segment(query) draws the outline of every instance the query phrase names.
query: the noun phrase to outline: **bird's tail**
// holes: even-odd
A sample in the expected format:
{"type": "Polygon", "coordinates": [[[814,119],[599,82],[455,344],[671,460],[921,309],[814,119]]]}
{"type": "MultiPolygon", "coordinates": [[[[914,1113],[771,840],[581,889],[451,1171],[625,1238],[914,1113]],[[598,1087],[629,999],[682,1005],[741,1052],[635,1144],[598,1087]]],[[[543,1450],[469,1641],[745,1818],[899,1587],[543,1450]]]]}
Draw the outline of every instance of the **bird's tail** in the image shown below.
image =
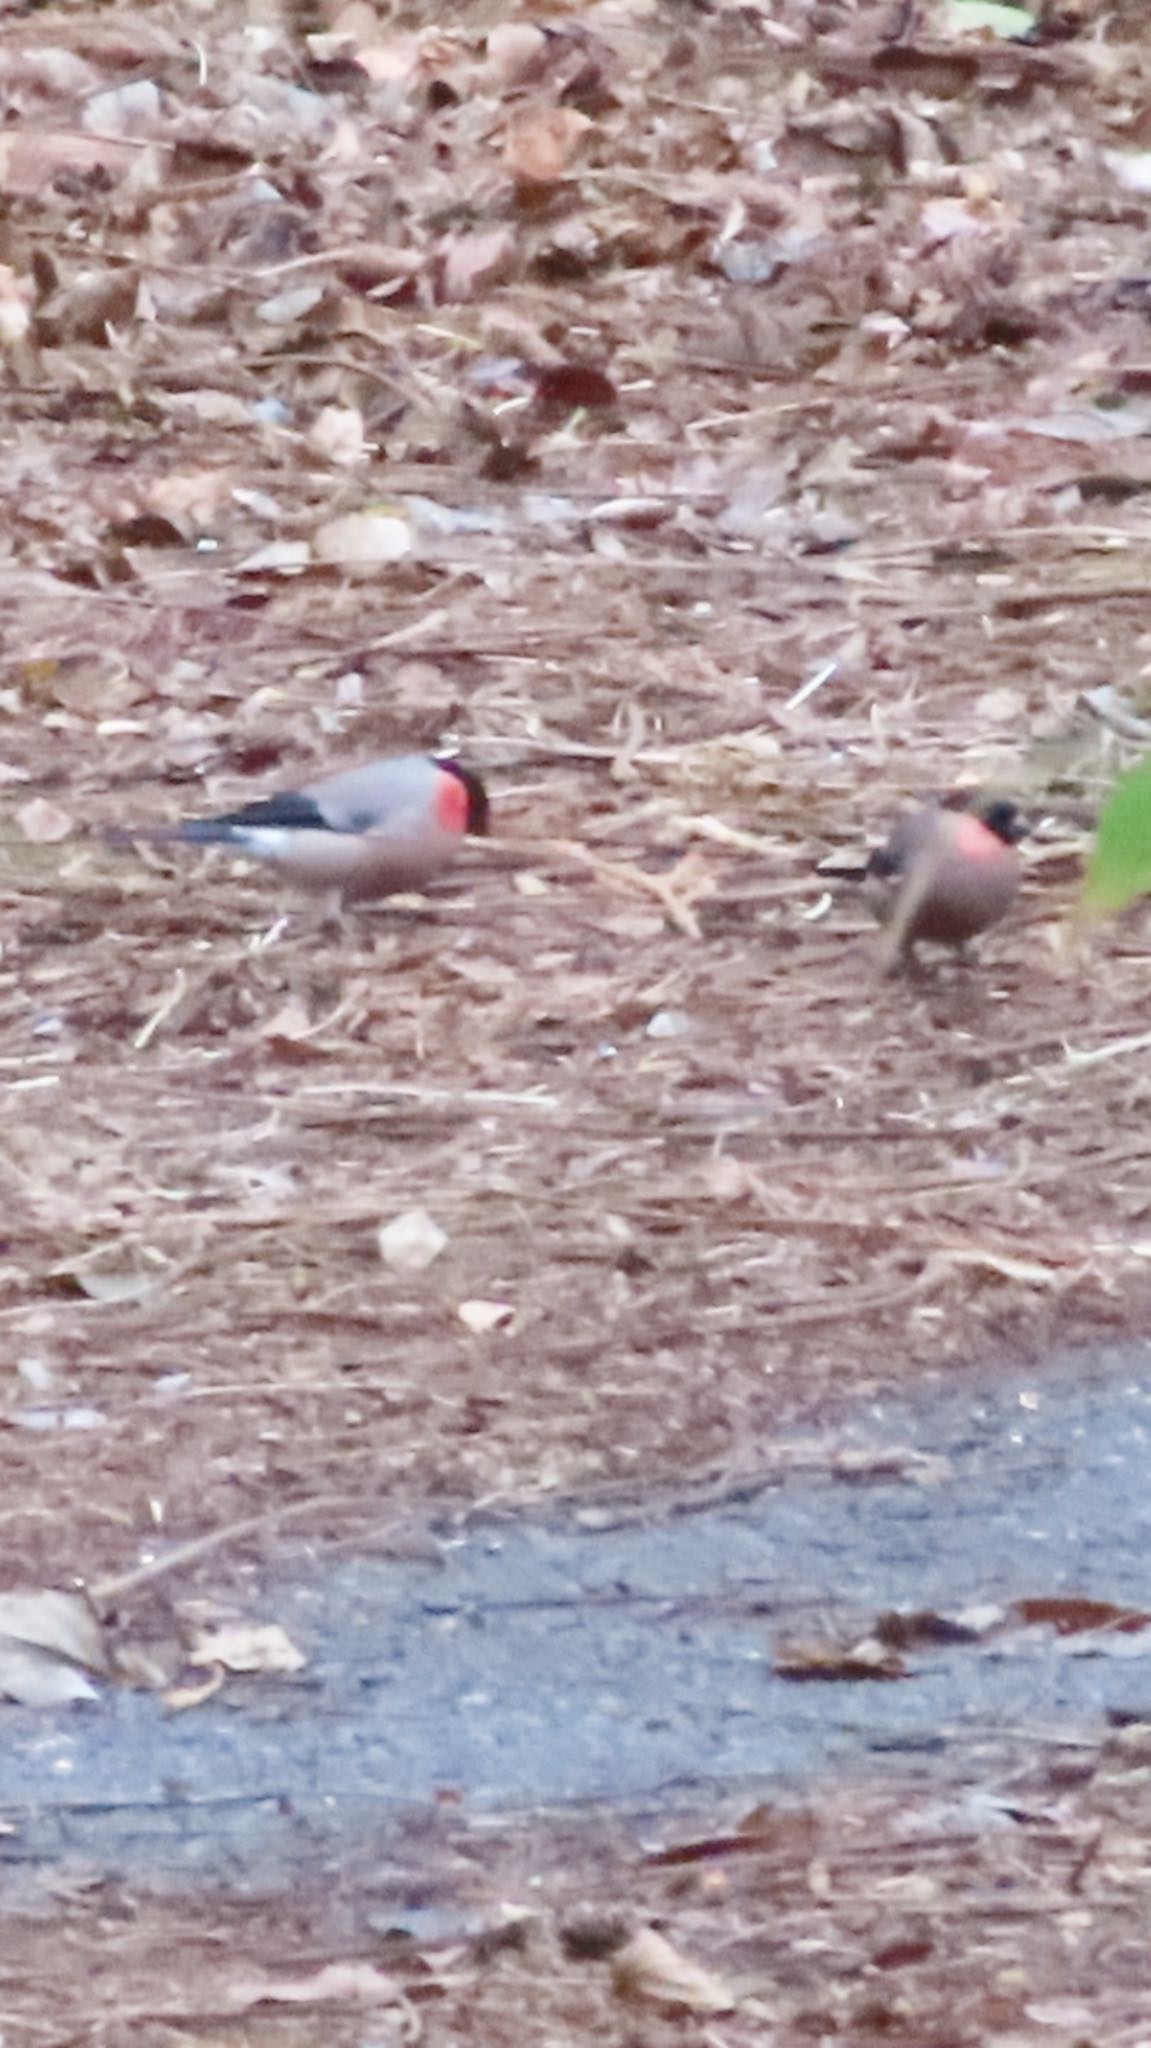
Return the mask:
{"type": "Polygon", "coordinates": [[[853,859],[832,855],[818,863],[815,870],[819,877],[825,880],[863,882],[874,870],[870,858],[862,861],[857,858],[853,859]]]}
{"type": "Polygon", "coordinates": [[[215,820],[191,820],[172,825],[145,825],[111,826],[105,828],[102,835],[106,843],[115,846],[126,846],[142,843],[157,845],[180,844],[216,844],[233,842],[237,836],[231,824],[215,820]]]}

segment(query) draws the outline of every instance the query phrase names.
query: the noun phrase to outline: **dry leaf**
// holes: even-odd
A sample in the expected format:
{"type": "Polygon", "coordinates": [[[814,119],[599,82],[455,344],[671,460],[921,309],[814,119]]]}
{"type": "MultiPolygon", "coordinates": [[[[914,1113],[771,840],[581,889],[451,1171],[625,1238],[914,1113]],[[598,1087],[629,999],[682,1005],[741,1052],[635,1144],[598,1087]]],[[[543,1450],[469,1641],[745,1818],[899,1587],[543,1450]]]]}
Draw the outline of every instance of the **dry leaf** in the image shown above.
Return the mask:
{"type": "Polygon", "coordinates": [[[95,94],[86,101],[81,118],[84,128],[93,133],[115,136],[130,136],[151,132],[163,118],[160,90],[152,79],[140,78],[95,94]]]}
{"type": "Polygon", "coordinates": [[[307,443],[314,452],[337,467],[352,468],[364,460],[367,452],[363,416],[358,407],[331,405],[321,408],[308,432],[307,443]]]}
{"type": "Polygon", "coordinates": [[[235,1673],[291,1674],[305,1667],[307,1660],[279,1624],[252,1624],[236,1623],[198,1634],[188,1654],[189,1662],[197,1666],[218,1664],[235,1673]]]}
{"type": "Polygon", "coordinates": [[[119,1303],[143,1300],[154,1294],[172,1278],[174,1269],[165,1263],[145,1266],[137,1261],[129,1248],[113,1245],[99,1247],[82,1258],[53,1269],[56,1278],[70,1280],[77,1290],[93,1302],[119,1303]]]}
{"type": "Polygon", "coordinates": [[[17,1703],[36,1708],[47,1708],[98,1697],[97,1689],[76,1665],[47,1651],[31,1646],[13,1642],[0,1637],[0,1695],[17,1703]]]}
{"type": "Polygon", "coordinates": [[[499,93],[531,83],[546,68],[550,40],[536,24],[523,21],[502,21],[493,26],[487,37],[487,57],[493,85],[499,93]]]}
{"type": "Polygon", "coordinates": [[[0,1592],[0,1634],[57,1653],[104,1675],[108,1674],[111,1668],[101,1626],[90,1604],[81,1595],[49,1589],[0,1592]]]}
{"type": "Polygon", "coordinates": [[[1124,1633],[1139,1633],[1151,1625],[1151,1614],[1090,1597],[1069,1594],[1023,1598],[1012,1601],[1011,1610],[1028,1626],[1049,1625],[1059,1636],[1088,1631],[1111,1630],[1124,1633]]]}
{"type": "Polygon", "coordinates": [[[512,272],[516,248],[515,238],[507,228],[498,228],[482,233],[446,235],[439,244],[439,299],[446,302],[468,300],[482,289],[498,282],[506,282],[512,272]]]}
{"type": "Polygon", "coordinates": [[[336,1045],[319,1041],[318,1033],[324,1030],[330,1019],[317,1025],[311,1021],[301,1001],[295,997],[289,997],[288,1002],[260,1027],[260,1035],[270,1050],[279,1057],[301,1064],[320,1062],[332,1058],[336,1045]]]}
{"type": "Polygon", "coordinates": [[[398,1983],[367,1962],[329,1962],[310,1976],[296,1979],[257,1977],[236,1980],[231,1988],[229,2002],[236,2010],[243,2010],[261,2003],[308,2005],[334,2002],[363,2005],[393,2004],[401,2000],[402,1994],[398,1983]]]}
{"type": "Polygon", "coordinates": [[[513,1303],[476,1298],[460,1302],[456,1314],[468,1330],[477,1335],[485,1335],[509,1324],[514,1316],[515,1308],[513,1303]]]}
{"type": "Polygon", "coordinates": [[[676,2010],[718,2014],[734,2011],[737,2002],[727,1985],[717,1976],[683,1956],[671,1943],[651,1928],[639,1929],[615,1955],[612,1966],[612,1981],[618,1996],[632,2000],[655,2003],[676,2010]]]}
{"type": "Polygon", "coordinates": [[[260,317],[271,326],[288,326],[305,319],[310,314],[318,312],[325,298],[324,284],[309,282],[295,285],[262,301],[258,309],[260,317]]]}
{"type": "Polygon", "coordinates": [[[423,1209],[417,1208],[402,1213],[378,1230],[378,1245],[381,1258],[391,1269],[400,1272],[420,1272],[430,1266],[441,1254],[449,1242],[447,1235],[423,1209]]]}
{"type": "MultiPolygon", "coordinates": [[[[405,85],[414,81],[418,73],[420,60],[420,38],[414,34],[399,34],[386,41],[380,40],[380,22],[375,18],[371,32],[364,27],[363,33],[356,39],[355,55],[357,63],[376,85],[405,85]]],[[[345,19],[350,18],[353,10],[345,9],[341,15],[341,28],[345,19]]]]}
{"type": "Polygon", "coordinates": [[[909,1675],[906,1665],[898,1653],[873,1637],[848,1645],[821,1640],[791,1641],[777,1645],[772,1665],[775,1676],[794,1681],[841,1682],[898,1680],[909,1675]]]}
{"type": "Polygon", "coordinates": [[[16,347],[27,337],[31,324],[31,312],[37,296],[32,278],[19,276],[9,265],[0,265],[0,347],[7,348],[16,347]]]}
{"type": "Polygon", "coordinates": [[[509,123],[505,136],[504,162],[517,178],[536,184],[552,183],[564,177],[579,144],[593,124],[589,118],[573,108],[554,108],[542,110],[528,110],[516,114],[509,123]]]}
{"type": "Polygon", "coordinates": [[[170,1687],[163,1695],[164,1705],[170,1712],[184,1712],[199,1707],[220,1692],[226,1681],[226,1674],[223,1666],[217,1663],[209,1671],[203,1681],[198,1684],[170,1687]]]}
{"type": "Polygon", "coordinates": [[[986,1247],[943,1247],[931,1253],[929,1265],[932,1270],[941,1272],[950,1267],[982,1268],[1005,1279],[1026,1285],[1053,1287],[1065,1278],[1070,1268],[1057,1264],[1043,1264],[1035,1260],[1026,1260],[986,1247]]]}
{"type": "Polygon", "coordinates": [[[274,573],[293,575],[310,566],[312,559],[311,546],[305,539],[273,541],[244,558],[237,566],[236,574],[253,574],[274,573]]]}
{"type": "Polygon", "coordinates": [[[1151,153],[1140,152],[1104,151],[1103,158],[1108,168],[1124,188],[1139,195],[1151,194],[1151,153]]]}
{"type": "Polygon", "coordinates": [[[146,499],[151,507],[179,526],[187,525],[191,530],[209,531],[219,520],[237,482],[237,473],[230,465],[221,467],[170,471],[150,481],[146,488],[146,499]]]}
{"type": "Polygon", "coordinates": [[[49,189],[60,175],[89,176],[98,171],[113,181],[134,168],[140,152],[132,142],[108,137],[87,136],[74,130],[58,131],[25,127],[0,136],[0,183],[7,197],[18,194],[41,194],[49,189]]]}
{"type": "Polygon", "coordinates": [[[83,1597],[50,1589],[36,1591],[0,1593],[0,1693],[29,1706],[49,1706],[97,1696],[86,1673],[110,1676],[111,1665],[101,1626],[91,1606],[83,1597]]]}
{"type": "Polygon", "coordinates": [[[707,1160],[699,1172],[700,1187],[709,1199],[720,1202],[737,1202],[764,1195],[764,1184],[762,1178],[749,1164],[725,1152],[707,1160]]]}
{"type": "Polygon", "coordinates": [[[132,676],[126,663],[92,649],[72,651],[58,657],[35,659],[24,663],[21,672],[24,693],[34,703],[59,707],[80,717],[105,719],[126,713],[144,692],[141,683],[132,676]]]}
{"type": "Polygon", "coordinates": [[[68,838],[74,829],[74,820],[66,811],[42,798],[32,798],[17,811],[16,820],[26,840],[35,844],[54,844],[68,838]]]}
{"type": "Polygon", "coordinates": [[[412,552],[413,530],[409,521],[397,512],[381,510],[348,514],[327,522],[317,529],[314,538],[314,553],[318,561],[349,567],[371,568],[399,561],[412,552]]]}
{"type": "Polygon", "coordinates": [[[540,404],[565,408],[596,408],[613,406],[617,400],[616,388],[605,372],[592,365],[566,361],[541,368],[536,374],[536,397],[540,404]]]}

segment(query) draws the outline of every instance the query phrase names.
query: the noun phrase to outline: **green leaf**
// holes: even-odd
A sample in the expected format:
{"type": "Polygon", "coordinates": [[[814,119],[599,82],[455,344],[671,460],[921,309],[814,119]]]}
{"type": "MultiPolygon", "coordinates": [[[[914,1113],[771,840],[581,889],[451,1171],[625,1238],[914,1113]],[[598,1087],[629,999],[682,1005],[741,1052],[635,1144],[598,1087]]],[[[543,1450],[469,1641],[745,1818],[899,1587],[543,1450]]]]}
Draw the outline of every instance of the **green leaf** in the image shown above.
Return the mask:
{"type": "Polygon", "coordinates": [[[949,0],[944,15],[944,33],[952,35],[983,31],[1003,40],[1013,40],[1025,37],[1033,31],[1036,25],[1034,17],[1024,8],[1003,4],[997,4],[997,0],[949,0]]]}
{"type": "Polygon", "coordinates": [[[1143,894],[1151,893],[1151,756],[1147,757],[1119,780],[1101,812],[1081,897],[1082,909],[1091,915],[1118,911],[1143,894]]]}

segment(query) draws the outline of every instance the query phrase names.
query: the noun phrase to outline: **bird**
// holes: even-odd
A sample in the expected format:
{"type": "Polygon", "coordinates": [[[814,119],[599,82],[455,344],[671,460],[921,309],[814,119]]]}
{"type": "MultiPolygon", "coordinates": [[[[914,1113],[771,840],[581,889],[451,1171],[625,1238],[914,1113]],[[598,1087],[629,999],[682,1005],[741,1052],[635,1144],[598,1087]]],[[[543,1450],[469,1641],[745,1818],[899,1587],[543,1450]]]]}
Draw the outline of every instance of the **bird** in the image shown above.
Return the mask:
{"type": "Polygon", "coordinates": [[[338,772],[299,788],[260,798],[213,817],[188,819],[171,826],[116,827],[106,835],[114,843],[220,845],[268,864],[305,894],[324,896],[337,916],[347,903],[368,901],[423,887],[451,864],[465,835],[483,836],[489,830],[490,804],[481,778],[454,758],[414,754],[383,758],[338,772]]]}
{"type": "Polygon", "coordinates": [[[1028,828],[1015,803],[1005,798],[976,798],[964,807],[952,808],[934,800],[898,818],[886,842],[871,854],[863,874],[864,898],[886,931],[883,953],[884,970],[891,973],[915,961],[915,947],[920,941],[958,949],[1002,919],[1012,907],[1021,885],[1022,867],[1017,847],[1028,828]]]}

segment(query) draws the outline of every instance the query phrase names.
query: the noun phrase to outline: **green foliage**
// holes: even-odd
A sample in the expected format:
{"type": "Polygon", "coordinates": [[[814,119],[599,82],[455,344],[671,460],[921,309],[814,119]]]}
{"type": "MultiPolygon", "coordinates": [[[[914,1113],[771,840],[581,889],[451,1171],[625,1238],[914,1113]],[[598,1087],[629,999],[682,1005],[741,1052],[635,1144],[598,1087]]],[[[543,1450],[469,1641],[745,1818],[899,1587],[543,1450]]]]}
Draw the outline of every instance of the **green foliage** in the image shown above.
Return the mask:
{"type": "Polygon", "coordinates": [[[946,33],[957,35],[980,30],[1004,40],[1017,40],[1027,36],[1035,27],[1035,19],[1027,10],[1013,5],[995,4],[995,0],[950,0],[944,19],[946,33]]]}
{"type": "Polygon", "coordinates": [[[1118,911],[1144,893],[1151,893],[1151,756],[1146,757],[1118,781],[1100,814],[1095,843],[1090,857],[1082,895],[1082,908],[1089,914],[1103,914],[1118,911]]]}

